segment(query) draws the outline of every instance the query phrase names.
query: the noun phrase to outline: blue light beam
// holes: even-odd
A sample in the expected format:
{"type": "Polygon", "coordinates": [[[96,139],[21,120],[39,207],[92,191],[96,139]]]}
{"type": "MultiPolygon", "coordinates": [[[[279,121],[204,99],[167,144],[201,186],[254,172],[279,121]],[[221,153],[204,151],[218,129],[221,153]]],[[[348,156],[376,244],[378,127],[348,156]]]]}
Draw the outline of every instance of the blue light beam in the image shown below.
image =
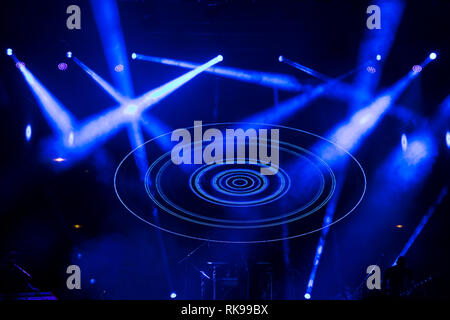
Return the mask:
{"type": "Polygon", "coordinates": [[[447,194],[447,187],[443,187],[445,188],[442,188],[438,197],[436,200],[428,210],[426,214],[424,215],[416,228],[410,237],[398,256],[397,257],[394,262],[393,265],[395,265],[397,261],[400,256],[405,256],[408,251],[423,229],[429,220],[433,215],[435,212],[436,208],[442,201],[447,194]]]}
{"type": "MultiPolygon", "coordinates": [[[[303,89],[303,86],[299,83],[295,77],[288,75],[266,72],[257,71],[226,67],[213,67],[205,70],[205,72],[212,73],[224,77],[268,87],[278,89],[297,92],[303,89]]],[[[133,59],[153,62],[168,65],[191,69],[197,68],[200,65],[190,62],[186,62],[177,60],[144,55],[135,53],[132,54],[133,59]]]]}

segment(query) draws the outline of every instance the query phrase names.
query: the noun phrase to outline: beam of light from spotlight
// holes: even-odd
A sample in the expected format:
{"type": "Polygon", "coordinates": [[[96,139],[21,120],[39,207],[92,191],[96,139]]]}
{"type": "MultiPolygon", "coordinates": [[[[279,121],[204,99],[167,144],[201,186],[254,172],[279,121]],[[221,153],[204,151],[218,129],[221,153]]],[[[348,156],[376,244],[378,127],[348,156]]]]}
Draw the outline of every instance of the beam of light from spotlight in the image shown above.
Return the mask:
{"type": "MultiPolygon", "coordinates": [[[[376,126],[386,113],[389,108],[398,98],[404,91],[411,82],[418,74],[410,70],[408,74],[398,81],[392,86],[386,90],[368,106],[359,110],[352,115],[349,120],[344,121],[333,128],[327,136],[333,142],[350,152],[356,150],[367,135],[371,133],[376,126]]],[[[340,159],[339,154],[336,154],[336,150],[331,150],[331,148],[319,145],[314,147],[323,157],[326,160],[340,159]]]]}
{"type": "Polygon", "coordinates": [[[106,81],[100,76],[91,69],[76,57],[74,55],[73,59],[77,65],[78,65],[95,81],[110,95],[113,99],[121,104],[123,104],[127,102],[127,98],[126,98],[117,90],[113,87],[106,81]]]}
{"type": "Polygon", "coordinates": [[[212,66],[223,60],[223,56],[219,55],[218,56],[192,70],[173,80],[149,92],[134,100],[134,104],[138,105],[138,112],[140,112],[148,106],[152,105],[158,102],[187,82],[189,81],[212,66]]]}
{"type": "Polygon", "coordinates": [[[310,75],[325,82],[328,82],[334,79],[325,75],[312,69],[302,65],[285,57],[281,56],[280,55],[279,61],[287,64],[310,75]]]}
{"type": "Polygon", "coordinates": [[[382,10],[382,28],[375,32],[372,30],[366,30],[364,37],[360,44],[358,59],[359,63],[370,60],[379,55],[380,59],[378,63],[377,72],[372,74],[363,70],[356,75],[354,83],[357,91],[364,94],[354,96],[352,104],[352,108],[358,108],[368,103],[363,97],[372,97],[378,85],[381,78],[382,72],[383,61],[381,61],[381,56],[385,60],[395,39],[395,36],[403,14],[405,2],[401,0],[380,0],[375,2],[382,10]]]}
{"type": "MultiPolygon", "coordinates": [[[[155,117],[149,113],[148,114],[142,115],[140,119],[140,123],[147,134],[152,138],[158,137],[164,134],[172,131],[173,130],[156,117],[155,117]]],[[[156,141],[161,147],[164,151],[169,151],[172,146],[172,142],[169,135],[158,138],[156,141]]]]}
{"type": "Polygon", "coordinates": [[[334,215],[342,189],[343,185],[343,181],[346,173],[345,166],[337,172],[341,177],[337,179],[338,183],[335,190],[335,195],[330,201],[327,205],[325,212],[323,223],[323,227],[316,250],[310,275],[307,285],[305,296],[307,295],[311,296],[312,291],[315,281],[317,271],[324,248],[325,247],[326,239],[329,229],[329,225],[332,223],[334,215]]]}
{"type": "Polygon", "coordinates": [[[223,58],[219,56],[194,69],[183,75],[157,88],[150,91],[135,99],[130,100],[128,103],[108,110],[102,114],[98,115],[87,120],[76,133],[73,146],[74,148],[89,149],[94,143],[102,141],[119,130],[125,124],[138,118],[142,112],[150,108],[177,89],[211,66],[223,60],[223,58]]]}
{"type": "Polygon", "coordinates": [[[377,172],[377,176],[387,181],[385,187],[379,192],[388,196],[390,192],[410,192],[428,175],[432,168],[437,152],[436,144],[432,135],[428,130],[424,130],[409,135],[408,140],[408,147],[404,152],[401,147],[396,148],[380,167],[377,172]]]}
{"type": "MultiPolygon", "coordinates": [[[[140,128],[139,124],[137,120],[131,122],[127,129],[128,129],[128,134],[130,141],[132,149],[137,148],[145,143],[141,127],[140,128]]],[[[135,151],[135,161],[139,171],[142,179],[144,179],[148,166],[147,154],[145,148],[140,148],[135,151]]]]}
{"type": "Polygon", "coordinates": [[[133,97],[133,89],[126,50],[125,43],[122,32],[118,7],[115,0],[104,0],[100,1],[96,0],[91,0],[91,5],[98,31],[103,45],[104,51],[113,80],[113,82],[120,92],[127,97],[133,97]],[[115,72],[114,70],[117,65],[122,65],[124,72],[115,72]]]}
{"type": "Polygon", "coordinates": [[[399,257],[404,256],[405,256],[408,251],[423,229],[431,217],[432,217],[436,210],[436,208],[442,201],[447,194],[447,187],[443,187],[445,188],[442,188],[437,199],[436,200],[428,210],[419,223],[416,228],[399,254],[392,265],[395,265],[399,257]]]}
{"type": "MultiPolygon", "coordinates": [[[[61,133],[65,136],[69,136],[75,126],[75,119],[69,112],[45,87],[24,65],[21,65],[19,69],[37,100],[46,119],[56,132],[61,133]]],[[[13,57],[16,61],[17,58],[13,57]]]]}
{"type": "MultiPolygon", "coordinates": [[[[295,77],[289,75],[249,70],[227,67],[211,67],[204,71],[220,76],[245,82],[252,83],[276,89],[298,92],[303,89],[303,86],[299,83],[295,77]]],[[[193,63],[176,60],[138,54],[134,53],[135,59],[164,64],[174,66],[191,69],[197,68],[200,65],[193,63]]]]}
{"type": "MultiPolygon", "coordinates": [[[[130,102],[130,99],[126,98],[111,85],[76,57],[72,59],[85,71],[91,76],[93,80],[97,82],[114,100],[122,105],[124,105],[130,102]]],[[[151,137],[155,137],[161,135],[170,131],[167,126],[155,117],[148,115],[145,121],[141,122],[141,124],[145,123],[146,125],[144,128],[151,131],[154,135],[151,137]],[[168,129],[165,131],[163,130],[168,129]]],[[[135,148],[143,143],[143,139],[141,130],[138,124],[133,121],[129,128],[128,133],[134,149],[135,148]],[[141,141],[139,145],[137,141],[141,141]]],[[[143,153],[140,155],[135,155],[140,159],[136,159],[138,167],[143,168],[143,162],[146,157],[143,153]]],[[[132,114],[137,111],[132,107],[136,108],[136,104],[132,104],[128,109],[128,113],[132,114]]],[[[158,138],[157,142],[162,142],[162,140],[158,138]]]]}
{"type": "MultiPolygon", "coordinates": [[[[364,66],[359,66],[351,70],[342,75],[323,84],[317,86],[299,95],[264,110],[245,119],[245,122],[264,123],[268,123],[275,124],[280,122],[306,106],[315,99],[324,94],[335,91],[334,94],[338,95],[345,90],[344,85],[339,82],[364,66]]],[[[352,95],[354,95],[352,88],[351,91],[352,95]]]]}

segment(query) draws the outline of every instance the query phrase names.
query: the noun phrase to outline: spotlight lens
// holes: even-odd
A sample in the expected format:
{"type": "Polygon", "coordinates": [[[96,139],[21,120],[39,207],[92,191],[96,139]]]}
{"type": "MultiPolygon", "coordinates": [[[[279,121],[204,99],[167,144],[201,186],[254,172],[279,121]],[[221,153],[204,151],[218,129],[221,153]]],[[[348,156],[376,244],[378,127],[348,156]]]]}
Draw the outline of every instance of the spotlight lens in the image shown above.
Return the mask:
{"type": "Polygon", "coordinates": [[[369,66],[366,68],[367,72],[368,72],[372,74],[376,72],[376,68],[372,66],[369,66]]]}
{"type": "Polygon", "coordinates": [[[450,133],[448,130],[446,133],[446,143],[448,148],[450,148],[450,133]]]}
{"type": "Polygon", "coordinates": [[[218,57],[217,55],[218,61],[223,61],[223,56],[222,55],[218,55],[218,57]]]}
{"type": "Polygon", "coordinates": [[[66,54],[67,59],[68,58],[71,58],[72,56],[72,52],[68,51],[66,54]]]}
{"type": "Polygon", "coordinates": [[[136,59],[137,56],[136,53],[132,53],[131,57],[132,59],[136,59]]]}
{"type": "Polygon", "coordinates": [[[66,70],[67,68],[67,64],[62,62],[63,63],[59,63],[58,65],[58,69],[62,71],[66,70]]]}
{"type": "Polygon", "coordinates": [[[13,52],[11,48],[9,48],[6,50],[6,54],[9,56],[11,56],[13,52]]]}
{"type": "Polygon", "coordinates": [[[25,63],[23,62],[17,62],[16,65],[17,68],[21,69],[25,67],[25,63]]]}
{"type": "Polygon", "coordinates": [[[429,57],[431,60],[435,60],[437,58],[437,54],[435,52],[431,52],[433,53],[430,53],[429,57]]]}
{"type": "Polygon", "coordinates": [[[401,142],[402,150],[405,151],[406,151],[408,145],[407,136],[404,134],[402,134],[401,138],[401,142]]]}
{"type": "Polygon", "coordinates": [[[124,66],[121,64],[119,64],[114,67],[116,68],[114,68],[116,72],[122,72],[124,70],[124,66]]]}
{"type": "Polygon", "coordinates": [[[30,124],[29,123],[26,127],[25,134],[26,140],[27,142],[30,141],[32,134],[32,128],[30,124]]]}
{"type": "Polygon", "coordinates": [[[279,62],[282,62],[284,58],[283,57],[281,54],[278,58],[279,62]]]}
{"type": "Polygon", "coordinates": [[[304,296],[306,300],[307,298],[309,300],[311,297],[312,296],[308,293],[307,292],[304,296]]]}
{"type": "Polygon", "coordinates": [[[170,294],[170,298],[173,299],[175,299],[177,296],[178,295],[174,292],[170,294]]]}
{"type": "Polygon", "coordinates": [[[412,69],[414,73],[418,73],[422,71],[422,67],[419,65],[414,65],[412,68],[412,69]]]}
{"type": "Polygon", "coordinates": [[[381,55],[378,54],[376,57],[376,60],[379,61],[381,60],[381,55]]]}

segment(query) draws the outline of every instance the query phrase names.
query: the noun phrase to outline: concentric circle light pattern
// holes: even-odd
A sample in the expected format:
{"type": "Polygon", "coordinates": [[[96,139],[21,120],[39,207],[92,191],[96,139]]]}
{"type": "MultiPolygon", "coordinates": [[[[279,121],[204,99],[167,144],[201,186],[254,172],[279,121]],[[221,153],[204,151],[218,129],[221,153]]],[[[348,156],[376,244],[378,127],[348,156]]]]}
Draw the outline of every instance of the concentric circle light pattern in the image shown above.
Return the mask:
{"type": "MultiPolygon", "coordinates": [[[[223,123],[219,124],[203,125],[204,130],[215,128],[225,133],[225,129],[279,129],[280,142],[277,149],[280,160],[275,175],[262,175],[260,168],[266,165],[247,157],[241,158],[225,158],[212,164],[174,164],[171,159],[172,147],[178,142],[170,140],[171,132],[146,142],[128,154],[117,168],[114,183],[117,195],[126,209],[144,222],[168,232],[189,238],[220,242],[239,243],[249,243],[274,241],[299,237],[315,232],[342,219],[355,209],[363,197],[366,184],[365,174],[360,164],[352,155],[324,138],[302,130],[274,125],[239,123],[223,123]],[[327,225],[323,225],[324,215],[327,204],[336,196],[335,191],[338,180],[344,178],[334,172],[344,163],[346,164],[345,197],[340,201],[332,221],[327,225]],[[133,154],[144,147],[148,155],[148,167],[145,177],[142,177],[136,167],[133,154]],[[328,156],[334,149],[337,158],[324,161],[320,150],[326,150],[328,156]]],[[[193,144],[191,150],[204,149],[210,142],[203,142],[203,145],[193,144]]],[[[271,141],[261,142],[269,146],[271,141]]],[[[187,128],[193,135],[193,128],[187,128]]],[[[247,151],[250,145],[246,140],[247,151]]]]}

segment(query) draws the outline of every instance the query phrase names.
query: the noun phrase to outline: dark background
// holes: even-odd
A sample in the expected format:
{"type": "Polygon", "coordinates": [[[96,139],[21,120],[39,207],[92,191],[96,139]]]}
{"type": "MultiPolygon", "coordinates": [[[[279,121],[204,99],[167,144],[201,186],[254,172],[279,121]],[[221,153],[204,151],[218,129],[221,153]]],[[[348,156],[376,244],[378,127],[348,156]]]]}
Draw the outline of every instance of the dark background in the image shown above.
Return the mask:
{"type": "MultiPolygon", "coordinates": [[[[58,63],[66,61],[65,52],[70,50],[109,81],[109,72],[89,1],[17,1],[2,2],[1,15],[0,141],[2,148],[0,179],[0,260],[12,251],[18,252],[18,263],[33,275],[33,285],[63,298],[107,298],[168,299],[171,290],[176,290],[180,298],[200,298],[199,275],[191,265],[177,262],[202,243],[162,233],[167,253],[167,264],[161,252],[157,232],[126,212],[114,194],[112,176],[116,165],[131,150],[125,130],[120,132],[97,151],[67,170],[55,170],[54,162],[42,158],[40,141],[50,135],[51,131],[26,83],[4,50],[9,47],[60,101],[79,119],[94,115],[115,104],[72,62],[64,73],[57,69],[58,63]],[[83,272],[83,291],[70,293],[65,286],[65,268],[71,264],[81,265],[83,272]],[[82,13],[82,30],[67,30],[65,9],[72,4],[80,5],[82,13]],[[27,144],[23,133],[27,123],[33,123],[33,139],[27,144]],[[102,152],[115,161],[111,164],[100,161],[102,152]],[[81,229],[73,229],[74,224],[82,225],[81,229]]],[[[280,53],[330,76],[338,76],[355,67],[360,43],[365,31],[367,1],[190,1],[186,0],[152,1],[118,1],[123,33],[128,51],[189,61],[205,61],[220,53],[225,57],[224,66],[292,74],[302,83],[316,85],[319,81],[276,61],[280,53]]],[[[399,200],[410,204],[407,211],[387,217],[369,202],[363,203],[351,217],[331,228],[316,279],[314,299],[336,299],[347,287],[354,291],[363,280],[367,265],[378,264],[384,269],[389,266],[443,186],[448,183],[448,151],[443,138],[438,141],[439,152],[431,173],[412,197],[399,200]],[[404,225],[402,229],[395,228],[396,223],[404,225]]],[[[450,3],[446,1],[408,1],[389,56],[386,60],[378,90],[388,87],[409,71],[411,66],[419,63],[434,49],[440,55],[405,92],[397,103],[426,119],[435,114],[441,101],[449,94],[450,53],[448,40],[450,3]]],[[[173,128],[191,126],[194,119],[229,121],[237,121],[273,105],[273,92],[269,88],[202,74],[156,106],[151,113],[173,128]]],[[[272,262],[274,270],[274,299],[302,299],[308,279],[319,234],[290,241],[290,266],[284,265],[282,243],[266,245],[207,245],[198,250],[192,261],[198,266],[209,260],[239,261],[245,258],[272,262]]],[[[449,222],[447,197],[406,256],[418,279],[433,276],[431,298],[449,298],[449,222]]],[[[402,132],[418,128],[414,121],[406,122],[388,114],[355,155],[367,171],[369,194],[379,166],[397,144],[402,132]]],[[[351,113],[344,101],[323,97],[281,123],[323,135],[351,113]]],[[[173,67],[137,61],[130,64],[135,93],[140,94],[185,72],[173,67]]],[[[280,100],[292,97],[294,93],[280,92],[280,100]]]]}

